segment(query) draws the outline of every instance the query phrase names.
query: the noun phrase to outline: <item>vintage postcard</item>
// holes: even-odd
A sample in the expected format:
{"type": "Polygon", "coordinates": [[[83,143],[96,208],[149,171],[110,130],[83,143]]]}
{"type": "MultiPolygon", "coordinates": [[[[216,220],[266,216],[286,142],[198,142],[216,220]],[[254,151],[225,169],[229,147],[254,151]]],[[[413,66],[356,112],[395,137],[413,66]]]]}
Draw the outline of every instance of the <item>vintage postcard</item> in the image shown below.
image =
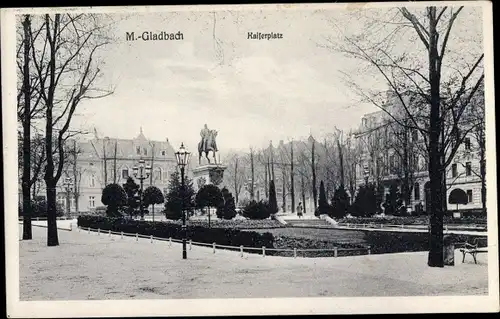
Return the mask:
{"type": "Polygon", "coordinates": [[[8,317],[173,316],[468,312],[498,312],[499,292],[492,3],[484,1],[440,2],[156,6],[2,9],[1,16],[5,222],[7,286],[8,317]]]}

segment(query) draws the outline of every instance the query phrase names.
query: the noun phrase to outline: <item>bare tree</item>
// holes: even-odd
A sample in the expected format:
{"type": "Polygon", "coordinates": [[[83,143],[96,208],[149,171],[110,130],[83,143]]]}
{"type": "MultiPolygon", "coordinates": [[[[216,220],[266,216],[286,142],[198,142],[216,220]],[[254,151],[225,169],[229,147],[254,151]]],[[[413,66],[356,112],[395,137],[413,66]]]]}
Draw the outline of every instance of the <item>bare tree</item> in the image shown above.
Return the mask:
{"type": "Polygon", "coordinates": [[[69,130],[71,121],[80,102],[85,99],[100,98],[111,94],[111,90],[98,89],[99,61],[96,57],[96,51],[105,45],[110,41],[105,34],[103,26],[98,16],[90,14],[46,14],[39,17],[40,35],[37,39],[35,35],[37,29],[30,28],[29,34],[32,50],[32,58],[36,73],[40,81],[39,90],[44,105],[46,166],[44,179],[46,184],[47,202],[47,246],[55,246],[59,244],[56,221],[56,186],[63,171],[65,155],[64,145],[66,140],[74,135],[69,130]]]}
{"type": "Polygon", "coordinates": [[[248,175],[246,170],[245,157],[238,154],[231,154],[226,160],[228,167],[224,176],[227,181],[228,187],[234,195],[235,199],[236,205],[238,205],[242,189],[248,179],[248,175]]]}
{"type": "MultiPolygon", "coordinates": [[[[390,99],[397,108],[388,108],[380,99],[387,100],[387,96],[373,89],[360,87],[359,82],[346,74],[347,80],[351,87],[365,99],[380,108],[397,123],[417,130],[421,133],[429,160],[430,194],[430,247],[428,259],[428,265],[432,267],[443,267],[443,223],[445,195],[444,190],[446,168],[451,162],[464,138],[472,129],[461,129],[460,122],[471,101],[484,79],[482,46],[471,45],[469,53],[462,50],[454,53],[449,44],[450,39],[459,38],[460,34],[453,34],[454,26],[464,7],[437,7],[431,6],[421,11],[417,9],[413,12],[403,7],[396,10],[387,21],[372,22],[369,27],[374,29],[374,24],[378,24],[378,36],[372,32],[358,36],[347,36],[340,28],[336,29],[342,34],[342,44],[332,43],[332,47],[366,63],[366,67],[377,72],[389,87],[390,99]],[[419,43],[420,47],[413,46],[407,51],[395,45],[397,39],[408,39],[413,43],[419,43]],[[404,123],[402,119],[408,119],[408,124],[404,123]]],[[[378,14],[389,15],[387,11],[378,14]]]]}

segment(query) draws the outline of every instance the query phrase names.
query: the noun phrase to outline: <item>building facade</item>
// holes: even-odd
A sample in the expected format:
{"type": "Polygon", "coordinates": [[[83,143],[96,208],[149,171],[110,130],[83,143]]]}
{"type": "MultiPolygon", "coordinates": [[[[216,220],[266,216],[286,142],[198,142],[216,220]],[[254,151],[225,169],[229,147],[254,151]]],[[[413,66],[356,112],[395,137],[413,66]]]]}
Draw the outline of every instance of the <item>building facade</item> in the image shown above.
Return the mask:
{"type": "MultiPolygon", "coordinates": [[[[395,182],[399,185],[399,190],[406,180],[409,186],[409,195],[404,204],[412,211],[417,210],[417,205],[428,211],[429,199],[429,189],[428,156],[426,151],[424,139],[419,130],[411,125],[407,127],[400,124],[385,111],[381,110],[377,112],[366,114],[362,119],[356,134],[358,146],[361,151],[361,160],[357,167],[358,185],[369,182],[383,185],[386,194],[389,190],[390,183],[395,182]]],[[[481,143],[468,121],[463,121],[461,129],[470,132],[464,138],[446,171],[446,195],[448,210],[482,209],[481,143]],[[462,189],[467,195],[468,204],[449,204],[450,193],[456,189],[462,189]]],[[[389,113],[397,114],[398,104],[389,98],[388,101],[393,104],[388,108],[389,113]]],[[[400,120],[405,118],[399,117],[400,120]]]]}
{"type": "MultiPolygon", "coordinates": [[[[81,213],[95,211],[99,206],[104,206],[101,201],[102,191],[106,185],[113,183],[124,184],[128,177],[133,177],[133,167],[138,165],[139,160],[144,160],[146,164],[152,167],[150,177],[143,181],[143,188],[153,185],[159,188],[162,192],[166,194],[171,174],[177,170],[177,165],[175,157],[175,152],[168,140],[162,141],[153,141],[146,138],[141,129],[140,133],[134,139],[123,139],[104,137],[100,138],[96,133],[92,139],[81,141],[70,141],[76,151],[73,161],[65,168],[57,188],[57,200],[67,212],[68,202],[71,213],[81,213]],[[65,181],[68,177],[71,182],[69,192],[65,181]]],[[[138,185],[140,180],[135,179],[138,185]]],[[[42,190],[41,195],[45,195],[42,190]]]]}

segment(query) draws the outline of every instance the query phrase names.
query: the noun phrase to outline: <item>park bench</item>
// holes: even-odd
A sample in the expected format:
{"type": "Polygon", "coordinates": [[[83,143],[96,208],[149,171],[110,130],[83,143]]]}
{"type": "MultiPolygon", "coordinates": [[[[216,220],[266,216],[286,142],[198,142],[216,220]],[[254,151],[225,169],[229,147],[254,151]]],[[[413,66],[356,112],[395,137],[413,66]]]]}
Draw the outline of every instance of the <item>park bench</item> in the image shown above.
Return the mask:
{"type": "Polygon", "coordinates": [[[487,253],[487,247],[480,247],[480,244],[485,242],[487,238],[483,238],[477,237],[473,239],[471,243],[467,242],[463,243],[463,246],[459,249],[461,253],[462,252],[463,256],[462,263],[464,263],[466,254],[470,254],[473,258],[476,265],[477,263],[476,255],[480,253],[487,253]]]}

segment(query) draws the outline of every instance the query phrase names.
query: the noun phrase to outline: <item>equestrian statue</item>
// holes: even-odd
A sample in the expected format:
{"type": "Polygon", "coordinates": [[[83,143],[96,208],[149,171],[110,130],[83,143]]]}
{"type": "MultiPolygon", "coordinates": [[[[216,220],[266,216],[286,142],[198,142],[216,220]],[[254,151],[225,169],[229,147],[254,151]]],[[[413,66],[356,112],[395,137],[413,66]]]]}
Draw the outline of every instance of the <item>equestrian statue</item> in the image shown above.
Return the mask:
{"type": "Polygon", "coordinates": [[[200,133],[201,140],[198,144],[199,159],[199,163],[201,166],[201,161],[202,153],[204,152],[209,164],[211,163],[210,159],[208,156],[210,150],[213,154],[214,163],[216,163],[216,152],[218,151],[216,142],[217,130],[209,130],[206,123],[200,133]]]}

